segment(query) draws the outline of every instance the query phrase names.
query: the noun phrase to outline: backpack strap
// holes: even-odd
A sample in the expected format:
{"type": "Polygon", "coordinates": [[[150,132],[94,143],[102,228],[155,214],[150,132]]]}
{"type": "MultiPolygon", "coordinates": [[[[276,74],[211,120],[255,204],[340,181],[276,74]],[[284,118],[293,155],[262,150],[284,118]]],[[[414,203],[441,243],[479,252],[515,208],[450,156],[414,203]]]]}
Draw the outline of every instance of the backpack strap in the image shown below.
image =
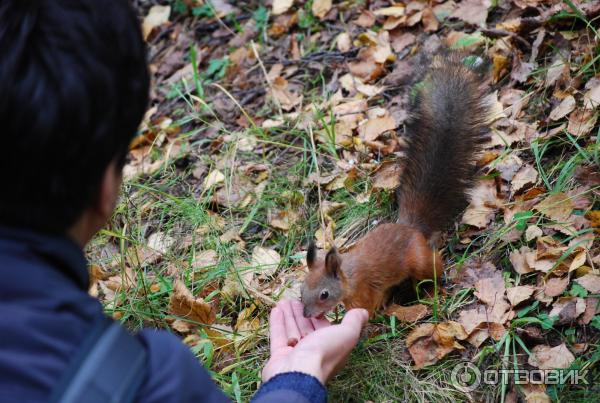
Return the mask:
{"type": "Polygon", "coordinates": [[[132,402],[146,375],[147,369],[147,353],[140,341],[126,331],[120,324],[103,316],[95,322],[91,331],[86,338],[53,391],[50,399],[50,403],[77,403],[81,402],[92,403],[127,403],[132,402]]]}

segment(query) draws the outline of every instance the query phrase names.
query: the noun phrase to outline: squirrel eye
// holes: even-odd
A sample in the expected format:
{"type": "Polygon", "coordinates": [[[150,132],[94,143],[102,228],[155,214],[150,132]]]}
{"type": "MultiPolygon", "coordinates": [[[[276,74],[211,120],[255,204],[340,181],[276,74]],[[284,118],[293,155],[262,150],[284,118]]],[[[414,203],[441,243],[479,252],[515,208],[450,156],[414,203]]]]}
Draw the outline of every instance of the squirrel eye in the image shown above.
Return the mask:
{"type": "Polygon", "coordinates": [[[327,290],[323,290],[320,295],[320,299],[322,300],[326,300],[329,296],[329,292],[327,290]]]}

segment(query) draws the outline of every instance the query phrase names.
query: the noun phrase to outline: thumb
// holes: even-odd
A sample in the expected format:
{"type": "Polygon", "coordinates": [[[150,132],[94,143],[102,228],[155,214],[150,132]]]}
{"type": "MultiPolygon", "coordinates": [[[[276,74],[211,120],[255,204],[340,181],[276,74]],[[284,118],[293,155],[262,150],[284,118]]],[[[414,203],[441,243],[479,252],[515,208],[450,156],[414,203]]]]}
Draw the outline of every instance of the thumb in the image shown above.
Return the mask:
{"type": "Polygon", "coordinates": [[[359,334],[363,326],[367,323],[369,316],[367,310],[359,308],[355,308],[348,311],[342,320],[341,325],[349,328],[356,331],[359,334]]]}

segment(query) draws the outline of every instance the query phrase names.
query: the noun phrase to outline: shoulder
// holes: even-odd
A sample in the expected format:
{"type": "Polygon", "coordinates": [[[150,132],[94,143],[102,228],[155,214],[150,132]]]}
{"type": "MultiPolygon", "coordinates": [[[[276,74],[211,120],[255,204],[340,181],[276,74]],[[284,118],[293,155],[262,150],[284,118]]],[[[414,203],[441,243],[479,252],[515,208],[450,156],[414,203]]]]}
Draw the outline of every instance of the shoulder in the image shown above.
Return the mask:
{"type": "Polygon", "coordinates": [[[148,372],[147,377],[138,395],[138,402],[224,402],[229,401],[213,381],[197,359],[185,345],[175,336],[165,331],[146,329],[138,333],[137,337],[147,349],[148,355],[148,372]]]}

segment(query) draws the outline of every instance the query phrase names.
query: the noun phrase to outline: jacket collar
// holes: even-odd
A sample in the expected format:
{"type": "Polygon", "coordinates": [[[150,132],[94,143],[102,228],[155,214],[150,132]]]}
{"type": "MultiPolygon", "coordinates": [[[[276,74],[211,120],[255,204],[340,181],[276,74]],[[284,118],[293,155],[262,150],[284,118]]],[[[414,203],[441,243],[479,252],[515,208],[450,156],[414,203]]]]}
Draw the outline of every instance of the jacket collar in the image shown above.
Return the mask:
{"type": "Polygon", "coordinates": [[[39,255],[52,262],[52,266],[59,270],[69,277],[80,288],[87,291],[89,284],[89,275],[87,267],[87,261],[83,252],[79,246],[73,241],[65,236],[43,233],[25,229],[0,226],[0,240],[6,240],[25,245],[39,255]]]}

